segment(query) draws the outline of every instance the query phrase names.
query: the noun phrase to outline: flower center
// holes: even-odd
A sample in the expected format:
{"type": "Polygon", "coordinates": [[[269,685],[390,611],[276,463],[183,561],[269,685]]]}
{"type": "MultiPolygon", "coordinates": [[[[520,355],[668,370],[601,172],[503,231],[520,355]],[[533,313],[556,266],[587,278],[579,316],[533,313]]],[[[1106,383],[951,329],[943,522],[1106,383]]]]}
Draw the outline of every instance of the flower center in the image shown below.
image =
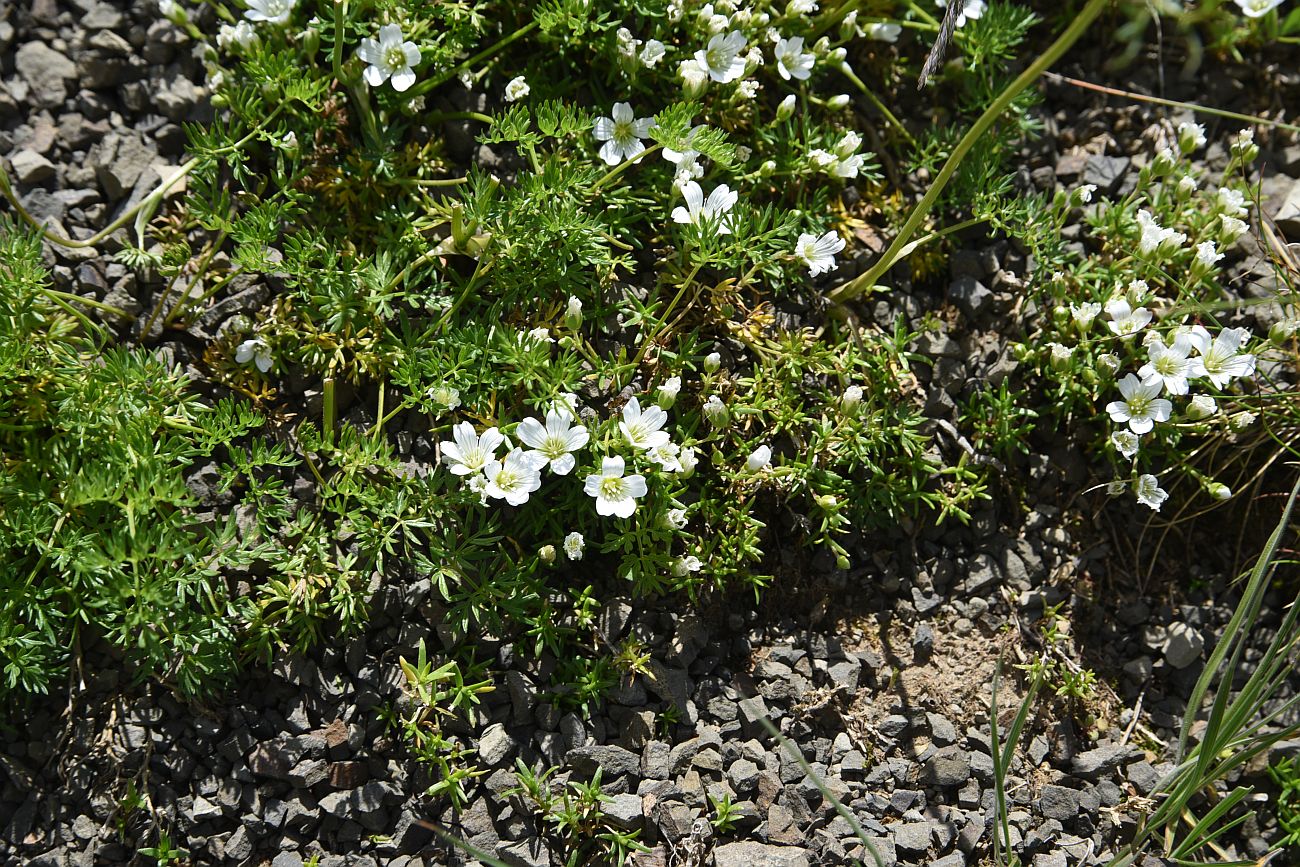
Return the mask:
{"type": "Polygon", "coordinates": [[[542,447],[540,451],[549,458],[553,459],[561,456],[567,452],[567,444],[564,438],[557,435],[549,435],[544,439],[542,447]]]}
{"type": "Polygon", "coordinates": [[[1180,366],[1179,359],[1171,355],[1163,355],[1156,360],[1154,367],[1163,376],[1167,376],[1176,375],[1179,371],[1180,366]]]}
{"type": "Polygon", "coordinates": [[[519,485],[520,480],[518,475],[514,470],[504,467],[497,475],[495,479],[495,483],[497,487],[504,491],[511,491],[519,485]]]}
{"type": "Polygon", "coordinates": [[[620,477],[605,477],[600,484],[600,493],[605,499],[614,500],[620,500],[624,498],[624,490],[623,479],[620,477]]]}
{"type": "Polygon", "coordinates": [[[385,64],[388,68],[393,70],[400,69],[406,66],[406,58],[404,50],[401,46],[394,46],[386,50],[384,57],[385,64]]]}
{"type": "Polygon", "coordinates": [[[632,121],[616,121],[614,126],[613,137],[615,141],[621,141],[635,138],[633,123],[632,121]]]}
{"type": "Polygon", "coordinates": [[[1136,395],[1128,400],[1128,406],[1130,415],[1139,418],[1146,416],[1148,413],[1152,399],[1144,395],[1136,395]]]}

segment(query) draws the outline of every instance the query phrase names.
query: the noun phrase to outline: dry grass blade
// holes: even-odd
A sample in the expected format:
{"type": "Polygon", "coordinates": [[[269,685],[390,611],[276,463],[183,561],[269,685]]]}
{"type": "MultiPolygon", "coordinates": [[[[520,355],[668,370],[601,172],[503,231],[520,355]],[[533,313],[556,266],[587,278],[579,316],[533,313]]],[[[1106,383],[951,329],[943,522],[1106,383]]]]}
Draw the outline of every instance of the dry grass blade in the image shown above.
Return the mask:
{"type": "Polygon", "coordinates": [[[923,66],[918,79],[918,89],[923,89],[934,74],[938,71],[945,59],[957,26],[957,21],[964,8],[964,0],[949,0],[939,31],[923,66]]]}

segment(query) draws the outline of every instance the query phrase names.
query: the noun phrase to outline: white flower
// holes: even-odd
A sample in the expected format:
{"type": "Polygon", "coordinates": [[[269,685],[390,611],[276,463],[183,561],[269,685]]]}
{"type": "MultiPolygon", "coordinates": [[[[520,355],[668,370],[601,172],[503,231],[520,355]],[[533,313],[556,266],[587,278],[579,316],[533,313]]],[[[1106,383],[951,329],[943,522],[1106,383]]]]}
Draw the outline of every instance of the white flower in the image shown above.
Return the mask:
{"type": "Polygon", "coordinates": [[[530,87],[526,81],[525,77],[521,75],[514,78],[507,84],[505,88],[504,97],[507,102],[514,102],[529,95],[530,91],[530,87]]]}
{"type": "Polygon", "coordinates": [[[1127,300],[1123,298],[1115,298],[1105,304],[1105,311],[1112,318],[1107,323],[1108,328],[1117,336],[1124,337],[1134,335],[1147,325],[1152,319],[1152,313],[1144,307],[1132,308],[1127,300]]]}
{"type": "Polygon", "coordinates": [[[711,226],[716,226],[716,234],[731,234],[730,218],[726,216],[738,201],[738,193],[733,191],[725,184],[721,184],[712,191],[706,199],[699,184],[693,180],[681,188],[686,201],[686,206],[677,206],[672,213],[672,218],[676,223],[701,226],[702,221],[711,226]]]}
{"type": "Polygon", "coordinates": [[[671,568],[672,573],[676,577],[684,577],[690,573],[699,572],[702,568],[702,563],[699,558],[692,555],[679,558],[675,560],[671,568]]]}
{"type": "Polygon", "coordinates": [[[1077,328],[1082,332],[1089,330],[1102,308],[1101,304],[1094,302],[1081,302],[1083,303],[1070,305],[1070,313],[1077,328]]]}
{"type": "Polygon", "coordinates": [[[1186,241],[1187,236],[1183,233],[1159,226],[1154,217],[1148,209],[1140,209],[1137,215],[1137,219],[1141,232],[1139,243],[1139,251],[1145,254],[1150,254],[1162,249],[1176,248],[1186,241]]]}
{"type": "Polygon", "coordinates": [[[543,466],[549,463],[550,470],[558,475],[567,475],[574,467],[576,461],[572,453],[586,446],[589,440],[589,435],[585,425],[572,426],[573,416],[558,403],[547,410],[545,424],[535,418],[527,418],[520,422],[515,433],[523,443],[533,449],[530,453],[539,456],[543,466]]]}
{"type": "Polygon", "coordinates": [[[1069,362],[1072,356],[1073,348],[1056,342],[1049,342],[1048,345],[1050,352],[1050,361],[1053,367],[1060,369],[1065,369],[1069,362]]]}
{"type": "Polygon", "coordinates": [[[275,24],[283,24],[287,21],[296,4],[297,0],[247,0],[248,7],[244,14],[245,18],[250,21],[257,22],[263,21],[275,24]]]}
{"type": "Polygon", "coordinates": [[[1220,260],[1224,258],[1224,254],[1218,252],[1213,241],[1205,241],[1196,245],[1196,254],[1195,259],[1197,264],[1201,267],[1207,269],[1211,268],[1220,260]]]}
{"type": "Polygon", "coordinates": [[[715,351],[706,355],[703,361],[703,366],[706,372],[711,373],[715,371],[720,367],[721,361],[721,357],[719,352],[715,351]]]}
{"type": "Polygon", "coordinates": [[[682,79],[685,91],[688,96],[698,96],[703,92],[709,77],[707,69],[693,57],[679,62],[678,75],[682,79]]]}
{"type": "Polygon", "coordinates": [[[710,38],[706,48],[695,52],[694,59],[713,81],[725,83],[738,79],[745,73],[746,61],[738,55],[745,49],[745,38],[743,33],[734,30],[726,34],[718,33],[710,38]]]}
{"type": "Polygon", "coordinates": [[[580,560],[583,558],[585,546],[585,539],[581,533],[574,531],[566,535],[563,541],[563,548],[566,555],[570,560],[580,560]]]}
{"type": "Polygon", "coordinates": [[[1191,377],[1206,377],[1218,388],[1224,388],[1232,378],[1248,376],[1254,372],[1256,359],[1252,354],[1239,354],[1238,350],[1249,334],[1245,329],[1225,328],[1211,342],[1204,328],[1196,326],[1189,332],[1189,339],[1201,354],[1192,361],[1191,377]]]}
{"type": "Polygon", "coordinates": [[[748,457],[746,461],[746,470],[752,473],[756,473],[770,465],[772,454],[770,446],[763,444],[753,451],[748,457]]]}
{"type": "Polygon", "coordinates": [[[1229,422],[1234,431],[1244,431],[1254,424],[1257,419],[1257,415],[1252,412],[1243,410],[1234,414],[1230,417],[1229,422]]]}
{"type": "Polygon", "coordinates": [[[657,406],[652,406],[643,411],[636,397],[631,397],[622,409],[622,419],[619,423],[619,428],[628,444],[638,449],[647,451],[663,445],[669,441],[669,434],[661,429],[668,419],[667,412],[657,406]]]}
{"type": "Polygon", "coordinates": [[[796,95],[792,93],[786,96],[778,105],[776,113],[776,119],[778,122],[789,118],[793,113],[796,106],[796,95]]]}
{"type": "Polygon", "coordinates": [[[657,388],[658,395],[657,402],[660,407],[666,410],[672,407],[675,403],[678,395],[680,391],[682,382],[680,376],[672,376],[657,388]]]}
{"type": "Polygon", "coordinates": [[[486,477],[482,473],[478,473],[469,477],[466,481],[466,486],[474,493],[479,495],[481,505],[487,505],[487,488],[488,482],[486,477]]]}
{"type": "MultiPolygon", "coordinates": [[[[964,4],[957,18],[956,25],[958,29],[964,27],[968,20],[980,19],[986,9],[986,5],[985,0],[964,0],[964,4]]],[[[946,9],[949,0],[936,0],[937,5],[946,9]]]]}
{"type": "Polygon", "coordinates": [[[1118,387],[1124,400],[1110,402],[1106,408],[1113,421],[1117,423],[1127,423],[1134,434],[1144,434],[1152,430],[1155,422],[1169,420],[1173,405],[1167,400],[1159,397],[1163,384],[1159,377],[1154,376],[1142,380],[1130,373],[1118,382],[1118,387]]]}
{"type": "Polygon", "coordinates": [[[676,443],[669,441],[648,450],[647,455],[652,461],[660,465],[665,472],[672,473],[679,473],[682,469],[679,458],[680,448],[676,443]]]}
{"type": "Polygon", "coordinates": [[[625,464],[623,458],[617,456],[603,457],[601,472],[587,476],[584,486],[584,492],[596,499],[596,510],[599,515],[625,518],[630,517],[636,508],[636,499],[645,495],[648,489],[644,477],[638,474],[624,476],[625,464]]]}
{"type": "Polygon", "coordinates": [[[1244,15],[1249,18],[1258,18],[1264,15],[1281,4],[1284,0],[1235,0],[1244,15]]]}
{"type": "Polygon", "coordinates": [[[672,528],[678,530],[684,529],[688,523],[688,517],[686,511],[680,508],[669,509],[665,514],[665,522],[672,528]]]}
{"type": "Polygon", "coordinates": [[[665,45],[660,41],[655,39],[651,39],[646,41],[639,57],[641,63],[648,68],[652,68],[665,56],[665,45]]]}
{"type": "Polygon", "coordinates": [[[1188,417],[1194,420],[1202,420],[1215,414],[1217,410],[1217,406],[1214,399],[1211,396],[1203,394],[1199,394],[1192,397],[1186,408],[1186,413],[1188,417]]]}
{"type": "Polygon", "coordinates": [[[619,53],[625,57],[632,58],[636,57],[637,47],[642,44],[641,40],[635,38],[629,29],[625,27],[620,27],[616,33],[616,38],[618,45],[619,53]]]}
{"type": "Polygon", "coordinates": [[[817,148],[809,152],[809,158],[812,164],[817,168],[825,170],[835,166],[837,159],[834,154],[823,149],[817,148]]]}
{"type": "Polygon", "coordinates": [[[1082,204],[1090,203],[1096,190],[1096,185],[1092,184],[1084,184],[1075,189],[1074,195],[1075,199],[1082,204]]]}
{"type": "Polygon", "coordinates": [[[478,436],[469,422],[461,422],[453,427],[453,441],[445,441],[440,444],[444,463],[448,464],[451,472],[456,475],[465,476],[481,471],[491,462],[495,460],[495,451],[505,442],[505,438],[496,427],[489,428],[478,436]]]}
{"type": "Polygon", "coordinates": [[[1217,191],[1216,202],[1217,206],[1223,214],[1238,218],[1246,216],[1248,212],[1248,205],[1242,192],[1227,188],[1221,188],[1217,191]]]}
{"type": "Polygon", "coordinates": [[[420,62],[421,52],[414,42],[404,41],[400,25],[388,24],[380,28],[378,39],[364,38],[356,55],[368,65],[364,72],[365,81],[372,87],[378,87],[390,79],[394,90],[403,93],[415,83],[416,77],[413,67],[420,62]]]}
{"type": "Polygon", "coordinates": [[[1190,175],[1184,175],[1179,181],[1177,186],[1179,194],[1183,197],[1189,197],[1197,188],[1197,182],[1196,178],[1190,175]]]}
{"type": "Polygon", "coordinates": [[[685,163],[694,162],[700,155],[699,151],[693,149],[691,145],[704,127],[700,125],[694,125],[688,129],[684,136],[684,149],[680,151],[669,147],[662,147],[662,154],[664,159],[680,166],[685,163]]]}
{"type": "Polygon", "coordinates": [[[540,471],[545,464],[545,459],[532,452],[525,452],[519,448],[514,448],[500,461],[493,460],[488,462],[482,470],[487,482],[485,492],[488,497],[503,499],[512,506],[519,506],[526,502],[532,492],[537,490],[541,484],[540,471]]]}
{"type": "Polygon", "coordinates": [[[1129,430],[1117,430],[1111,434],[1110,443],[1118,452],[1126,458],[1131,460],[1138,453],[1140,438],[1129,430]]]}
{"type": "Polygon", "coordinates": [[[774,49],[774,53],[777,63],[779,75],[785,80],[795,79],[800,80],[805,80],[809,78],[816,58],[814,54],[803,52],[804,42],[803,37],[796,36],[788,39],[783,37],[778,40],[774,49]]]}
{"type": "Polygon", "coordinates": [[[599,152],[602,159],[609,165],[613,166],[642,153],[645,149],[642,139],[647,136],[654,123],[654,118],[635,118],[634,113],[629,103],[621,102],[613,104],[612,117],[598,117],[594,125],[594,134],[597,140],[604,142],[599,152]]]}
{"type": "Polygon", "coordinates": [[[750,80],[740,82],[737,86],[737,93],[742,99],[751,100],[755,98],[761,88],[760,82],[750,80]]]}
{"type": "Polygon", "coordinates": [[[1208,494],[1212,497],[1219,500],[1226,500],[1232,497],[1232,492],[1230,488],[1224,484],[1219,482],[1210,482],[1206,489],[1208,494]]]}
{"type": "Polygon", "coordinates": [[[235,354],[236,363],[248,364],[251,360],[262,374],[268,372],[273,364],[273,358],[270,347],[265,340],[259,337],[243,341],[236,349],[235,354]]]}
{"type": "Polygon", "coordinates": [[[1134,489],[1138,502],[1158,512],[1168,496],[1167,492],[1160,488],[1156,476],[1149,474],[1143,474],[1136,481],[1134,489]]]}
{"type": "Polygon", "coordinates": [[[1165,390],[1174,395],[1183,395],[1188,393],[1188,377],[1192,369],[1192,362],[1188,357],[1192,347],[1191,342],[1183,335],[1177,335],[1172,346],[1166,346],[1159,336],[1154,336],[1147,344],[1149,361],[1139,369],[1138,376],[1144,380],[1154,376],[1160,379],[1165,390]]]}
{"type": "Polygon", "coordinates": [[[838,268],[834,256],[845,248],[845,242],[834,230],[829,230],[820,237],[807,233],[801,233],[795,246],[794,254],[797,259],[808,266],[811,277],[838,268]]]}
{"type": "Polygon", "coordinates": [[[890,43],[896,43],[901,33],[901,25],[891,22],[876,22],[867,25],[865,34],[867,38],[878,41],[884,41],[890,43]]]}
{"type": "Polygon", "coordinates": [[[818,7],[816,0],[789,0],[786,7],[786,12],[787,16],[804,16],[817,11],[818,7]]]}

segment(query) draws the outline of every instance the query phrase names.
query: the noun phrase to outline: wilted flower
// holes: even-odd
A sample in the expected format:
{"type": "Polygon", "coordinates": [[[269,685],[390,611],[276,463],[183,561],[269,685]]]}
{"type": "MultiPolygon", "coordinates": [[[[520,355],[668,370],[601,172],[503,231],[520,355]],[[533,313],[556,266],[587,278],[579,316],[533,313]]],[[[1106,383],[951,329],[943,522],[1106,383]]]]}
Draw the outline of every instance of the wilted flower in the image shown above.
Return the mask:
{"type": "Polygon", "coordinates": [[[860,386],[854,385],[850,385],[845,390],[841,398],[841,411],[847,416],[851,417],[856,416],[860,407],[863,397],[863,390],[860,386]]]}
{"type": "Polygon", "coordinates": [[[795,246],[794,256],[808,267],[812,277],[837,268],[834,256],[845,248],[845,241],[833,230],[829,230],[819,237],[809,233],[801,233],[795,246]]]}
{"type": "Polygon", "coordinates": [[[678,474],[683,478],[687,478],[692,475],[698,463],[698,458],[696,454],[696,450],[692,447],[683,447],[678,454],[678,462],[681,468],[678,474]]]}
{"type": "Polygon", "coordinates": [[[716,427],[724,426],[729,420],[730,415],[726,406],[717,395],[711,395],[707,400],[703,407],[703,412],[708,421],[716,427]]]}
{"type": "Polygon", "coordinates": [[[1228,188],[1220,188],[1216,195],[1216,203],[1219,210],[1226,215],[1239,218],[1247,215],[1248,211],[1247,203],[1242,192],[1228,188]]]}
{"type": "Polygon", "coordinates": [[[403,93],[415,83],[416,77],[413,67],[420,62],[421,52],[414,42],[404,41],[400,25],[388,24],[380,28],[378,39],[364,38],[357,52],[358,57],[368,65],[364,72],[365,81],[372,87],[378,87],[390,79],[394,90],[403,93]]]}
{"type": "Polygon", "coordinates": [[[1132,459],[1137,453],[1139,449],[1140,438],[1130,430],[1117,430],[1111,434],[1110,443],[1121,455],[1128,459],[1132,459]]]}
{"type": "Polygon", "coordinates": [[[1141,232],[1139,243],[1139,251],[1145,254],[1150,254],[1163,249],[1175,248],[1185,242],[1187,238],[1185,234],[1172,229],[1160,227],[1148,209],[1140,209],[1137,215],[1137,219],[1141,232]]]}
{"type": "Polygon", "coordinates": [[[553,564],[556,558],[556,550],[553,545],[547,544],[538,549],[538,556],[542,563],[549,566],[553,564]]]}
{"type": "Polygon", "coordinates": [[[461,405],[460,395],[459,391],[453,387],[442,385],[430,387],[427,392],[428,398],[436,402],[449,410],[453,410],[461,405]]]}
{"type": "Polygon", "coordinates": [[[1243,234],[1248,228],[1247,224],[1242,220],[1238,218],[1226,215],[1222,215],[1220,218],[1221,227],[1219,237],[1221,243],[1230,244],[1243,234]]]}
{"type": "Polygon", "coordinates": [[[566,535],[563,541],[563,548],[567,557],[571,560],[582,560],[585,548],[585,539],[581,533],[574,531],[566,535]]]}
{"type": "Polygon", "coordinates": [[[636,499],[645,495],[648,489],[644,477],[638,474],[624,476],[625,464],[623,458],[616,456],[603,458],[601,473],[589,475],[585,480],[584,492],[596,499],[596,510],[599,515],[625,518],[630,517],[636,508],[636,499]]]}
{"type": "Polygon", "coordinates": [[[674,529],[679,530],[684,529],[688,523],[688,517],[686,511],[680,508],[674,508],[667,511],[664,517],[668,526],[674,529]]]}
{"type": "Polygon", "coordinates": [[[677,473],[681,471],[679,457],[680,447],[675,443],[668,441],[646,451],[649,458],[660,466],[666,473],[677,473]]]}
{"type": "Polygon", "coordinates": [[[1244,431],[1253,425],[1257,419],[1257,415],[1249,411],[1243,410],[1232,415],[1229,420],[1230,425],[1234,431],[1244,431]]]}
{"type": "Polygon", "coordinates": [[[1206,270],[1210,269],[1220,260],[1224,258],[1224,254],[1218,252],[1213,241],[1205,241],[1196,245],[1195,263],[1199,267],[1206,270]]]}
{"type": "Polygon", "coordinates": [[[258,39],[255,29],[246,19],[233,24],[224,24],[219,28],[216,40],[219,47],[227,50],[233,45],[238,45],[241,49],[246,50],[256,43],[258,39]]]}
{"type": "Polygon", "coordinates": [[[529,95],[531,89],[523,75],[514,78],[505,86],[504,97],[507,102],[514,102],[529,95]]]}

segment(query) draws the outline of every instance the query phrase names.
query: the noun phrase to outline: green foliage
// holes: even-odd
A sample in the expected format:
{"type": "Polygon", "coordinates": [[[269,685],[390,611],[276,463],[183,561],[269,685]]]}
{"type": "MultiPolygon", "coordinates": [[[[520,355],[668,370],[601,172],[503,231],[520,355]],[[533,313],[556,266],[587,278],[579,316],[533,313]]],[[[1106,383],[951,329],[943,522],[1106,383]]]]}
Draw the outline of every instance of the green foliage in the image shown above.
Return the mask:
{"type": "Polygon", "coordinates": [[[516,760],[516,777],[518,784],[509,794],[523,802],[525,808],[535,813],[547,829],[546,837],[552,852],[568,867],[596,867],[600,865],[624,865],[631,854],[650,850],[636,840],[640,832],[620,830],[603,812],[602,805],[611,799],[601,789],[602,770],[598,768],[590,781],[570,780],[564,787],[558,787],[548,779],[556,768],[549,768],[539,773],[530,768],[521,760],[516,760]]]}

